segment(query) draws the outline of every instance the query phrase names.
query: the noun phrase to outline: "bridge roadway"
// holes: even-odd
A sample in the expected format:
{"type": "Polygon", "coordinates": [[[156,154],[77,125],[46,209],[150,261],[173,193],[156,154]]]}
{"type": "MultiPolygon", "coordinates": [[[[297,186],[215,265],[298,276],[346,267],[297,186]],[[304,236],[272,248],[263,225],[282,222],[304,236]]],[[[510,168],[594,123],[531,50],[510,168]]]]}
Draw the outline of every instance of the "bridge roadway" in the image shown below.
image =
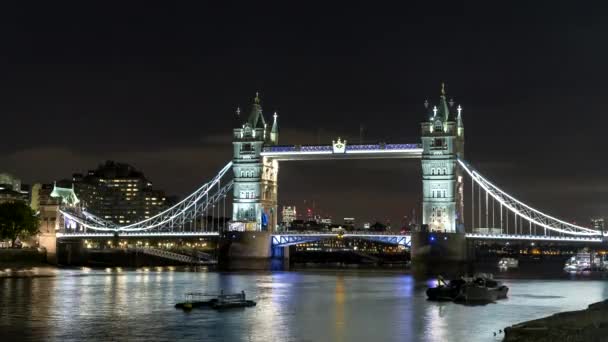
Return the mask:
{"type": "MultiPolygon", "coordinates": [[[[303,232],[283,232],[272,234],[272,245],[275,247],[284,247],[304,243],[317,241],[329,238],[357,238],[409,247],[411,247],[411,235],[407,234],[399,234],[376,232],[348,232],[341,234],[337,232],[326,232],[307,231],[303,232]]],[[[601,237],[559,236],[523,235],[507,234],[491,234],[467,233],[465,237],[469,240],[520,241],[542,241],[565,242],[596,243],[600,243],[604,240],[601,237]]],[[[219,237],[219,232],[121,232],[118,236],[122,238],[153,237],[175,238],[192,237],[219,237]]],[[[80,232],[73,233],[57,233],[57,239],[78,238],[110,238],[115,236],[113,232],[100,232],[96,233],[80,232]]]]}

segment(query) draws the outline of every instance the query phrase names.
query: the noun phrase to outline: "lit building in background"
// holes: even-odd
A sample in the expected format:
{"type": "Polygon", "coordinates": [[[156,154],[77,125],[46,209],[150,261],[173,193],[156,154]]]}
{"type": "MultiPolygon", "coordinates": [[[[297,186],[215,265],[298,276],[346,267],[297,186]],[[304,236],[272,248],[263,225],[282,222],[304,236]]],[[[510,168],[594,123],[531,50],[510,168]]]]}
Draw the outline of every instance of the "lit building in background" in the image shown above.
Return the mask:
{"type": "Polygon", "coordinates": [[[59,205],[62,199],[54,198],[51,195],[54,189],[54,184],[46,184],[36,183],[32,185],[30,195],[30,206],[35,212],[39,211],[42,205],[59,205]]]}
{"type": "Polygon", "coordinates": [[[21,183],[21,180],[8,173],[0,173],[0,203],[11,202],[22,202],[27,203],[28,201],[29,193],[21,183]]]}
{"type": "Polygon", "coordinates": [[[332,225],[332,221],[331,217],[324,217],[326,218],[321,218],[319,223],[326,226],[330,226],[332,225]]]}
{"type": "Polygon", "coordinates": [[[283,206],[282,211],[282,222],[285,227],[287,227],[291,226],[292,222],[297,219],[297,214],[296,207],[294,206],[283,206]]]}
{"type": "Polygon", "coordinates": [[[345,217],[343,220],[343,224],[346,226],[354,227],[355,223],[355,218],[351,217],[345,217]]]}
{"type": "Polygon", "coordinates": [[[306,221],[310,222],[315,221],[314,214],[314,212],[312,208],[306,208],[306,212],[305,221],[306,221]]]}
{"type": "Polygon", "coordinates": [[[108,161],[101,165],[95,170],[89,170],[86,175],[74,174],[72,180],[76,194],[81,202],[81,206],[95,215],[118,224],[130,224],[151,217],[168,207],[170,203],[163,191],[153,189],[152,183],[147,180],[142,172],[127,164],[108,161]]]}
{"type": "Polygon", "coordinates": [[[605,223],[604,218],[593,218],[590,220],[593,228],[594,229],[603,231],[605,227],[605,223]]]}

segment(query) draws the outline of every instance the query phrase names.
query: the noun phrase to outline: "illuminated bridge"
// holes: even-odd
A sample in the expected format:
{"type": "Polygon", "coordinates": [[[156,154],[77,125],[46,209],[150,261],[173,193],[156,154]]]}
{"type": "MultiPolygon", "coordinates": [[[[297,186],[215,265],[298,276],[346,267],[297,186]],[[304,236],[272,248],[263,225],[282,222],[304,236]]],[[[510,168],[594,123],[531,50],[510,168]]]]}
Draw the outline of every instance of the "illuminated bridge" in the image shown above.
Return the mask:
{"type": "MultiPolygon", "coordinates": [[[[228,163],[212,180],[172,207],[148,219],[128,225],[119,226],[76,208],[62,207],[60,211],[64,219],[58,237],[63,238],[112,237],[117,234],[122,237],[218,237],[221,231],[229,231],[229,227],[213,226],[202,218],[223,216],[226,210],[225,200],[234,183],[232,180],[222,182],[223,177],[228,177],[232,162],[228,163]]],[[[506,193],[485,178],[464,161],[458,160],[459,165],[471,178],[471,219],[476,228],[466,234],[467,239],[494,240],[528,240],[549,241],[602,242],[602,232],[563,221],[544,213],[525,204],[506,193]]],[[[309,232],[278,232],[273,235],[273,244],[283,246],[341,236],[345,238],[355,237],[406,246],[410,244],[410,235],[364,232],[360,231],[351,233],[309,232]]]]}
{"type": "Polygon", "coordinates": [[[422,168],[422,230],[429,233],[460,234],[468,240],[485,241],[534,241],[588,243],[601,243],[606,235],[597,230],[567,222],[528,205],[504,191],[486,178],[464,159],[464,129],[461,106],[455,110],[448,103],[443,89],[437,106],[424,105],[428,111],[421,125],[422,143],[397,143],[351,144],[339,138],[326,145],[278,145],[278,125],[276,112],[271,128],[264,118],[259,97],[255,98],[249,118],[240,118],[243,124],[233,130],[233,158],[214,176],[177,204],[145,220],[124,225],[118,225],[91,214],[81,207],[65,204],[60,209],[62,223],[57,234],[58,239],[73,239],[93,237],[161,237],[165,238],[202,237],[211,238],[250,234],[254,237],[269,239],[269,246],[283,247],[330,238],[358,238],[414,248],[411,235],[362,232],[331,233],[327,232],[286,233],[277,231],[278,213],[278,183],[279,163],[295,161],[386,158],[421,159],[422,168]],[[219,222],[218,217],[226,217],[227,212],[232,218],[229,224],[219,222]],[[231,197],[231,208],[227,208],[226,198],[231,197]]]}

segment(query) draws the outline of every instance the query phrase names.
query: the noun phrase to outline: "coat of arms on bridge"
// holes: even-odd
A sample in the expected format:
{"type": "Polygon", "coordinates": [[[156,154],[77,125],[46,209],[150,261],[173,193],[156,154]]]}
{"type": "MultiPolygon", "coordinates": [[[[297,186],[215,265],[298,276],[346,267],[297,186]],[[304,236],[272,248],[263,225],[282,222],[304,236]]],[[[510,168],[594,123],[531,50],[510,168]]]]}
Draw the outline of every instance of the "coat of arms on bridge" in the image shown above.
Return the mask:
{"type": "Polygon", "coordinates": [[[341,138],[338,138],[337,142],[332,140],[333,149],[333,153],[345,153],[346,147],[346,140],[342,141],[341,142],[341,138]]]}

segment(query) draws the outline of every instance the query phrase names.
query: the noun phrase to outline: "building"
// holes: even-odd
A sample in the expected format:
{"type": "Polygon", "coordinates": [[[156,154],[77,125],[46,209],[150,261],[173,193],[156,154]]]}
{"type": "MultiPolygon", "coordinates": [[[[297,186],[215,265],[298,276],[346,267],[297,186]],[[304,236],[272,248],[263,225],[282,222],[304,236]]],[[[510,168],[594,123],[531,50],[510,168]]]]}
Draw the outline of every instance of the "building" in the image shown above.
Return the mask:
{"type": "Polygon", "coordinates": [[[0,203],[13,202],[21,202],[28,203],[29,194],[28,191],[24,190],[24,186],[22,185],[21,180],[8,173],[0,173],[0,203]]]}
{"type": "Polygon", "coordinates": [[[330,217],[323,217],[325,218],[320,218],[319,223],[322,225],[327,226],[331,226],[332,224],[332,218],[330,217]]]}
{"type": "Polygon", "coordinates": [[[593,218],[590,220],[593,228],[594,229],[598,230],[603,231],[605,227],[605,223],[604,218],[593,218]]]}
{"type": "Polygon", "coordinates": [[[355,218],[353,217],[347,217],[343,218],[343,224],[349,226],[354,226],[355,224],[355,218]]]}
{"type": "Polygon", "coordinates": [[[272,230],[276,227],[278,219],[277,196],[277,185],[278,161],[261,157],[263,145],[277,145],[279,136],[276,112],[273,117],[274,121],[270,132],[263,113],[259,97],[256,93],[250,114],[244,121],[240,116],[240,110],[237,109],[237,117],[238,127],[233,129],[233,167],[234,175],[233,198],[233,214],[231,227],[244,226],[244,230],[272,230]]]}
{"type": "Polygon", "coordinates": [[[21,180],[8,173],[0,173],[0,187],[11,189],[15,191],[19,191],[22,189],[21,180]]]}
{"type": "Polygon", "coordinates": [[[153,216],[166,208],[170,205],[164,192],[153,188],[152,184],[144,175],[129,164],[107,161],[94,170],[89,170],[86,175],[74,174],[72,180],[72,186],[80,201],[80,206],[95,215],[118,224],[130,224],[153,216]]]}
{"type": "Polygon", "coordinates": [[[430,231],[447,232],[464,232],[462,171],[457,166],[457,158],[464,158],[464,129],[460,106],[457,107],[457,115],[449,110],[454,102],[447,101],[444,86],[442,83],[439,105],[430,107],[427,101],[425,105],[428,111],[426,120],[421,124],[422,146],[423,150],[422,157],[423,195],[423,224],[427,225],[430,231]]]}
{"type": "Polygon", "coordinates": [[[61,203],[61,199],[52,197],[51,195],[55,187],[55,184],[48,184],[36,183],[31,187],[30,198],[30,207],[37,213],[43,205],[57,205],[61,203]]]}
{"type": "Polygon", "coordinates": [[[297,214],[296,207],[294,206],[283,206],[282,211],[282,222],[285,227],[289,227],[293,221],[297,219],[297,214]]]}

